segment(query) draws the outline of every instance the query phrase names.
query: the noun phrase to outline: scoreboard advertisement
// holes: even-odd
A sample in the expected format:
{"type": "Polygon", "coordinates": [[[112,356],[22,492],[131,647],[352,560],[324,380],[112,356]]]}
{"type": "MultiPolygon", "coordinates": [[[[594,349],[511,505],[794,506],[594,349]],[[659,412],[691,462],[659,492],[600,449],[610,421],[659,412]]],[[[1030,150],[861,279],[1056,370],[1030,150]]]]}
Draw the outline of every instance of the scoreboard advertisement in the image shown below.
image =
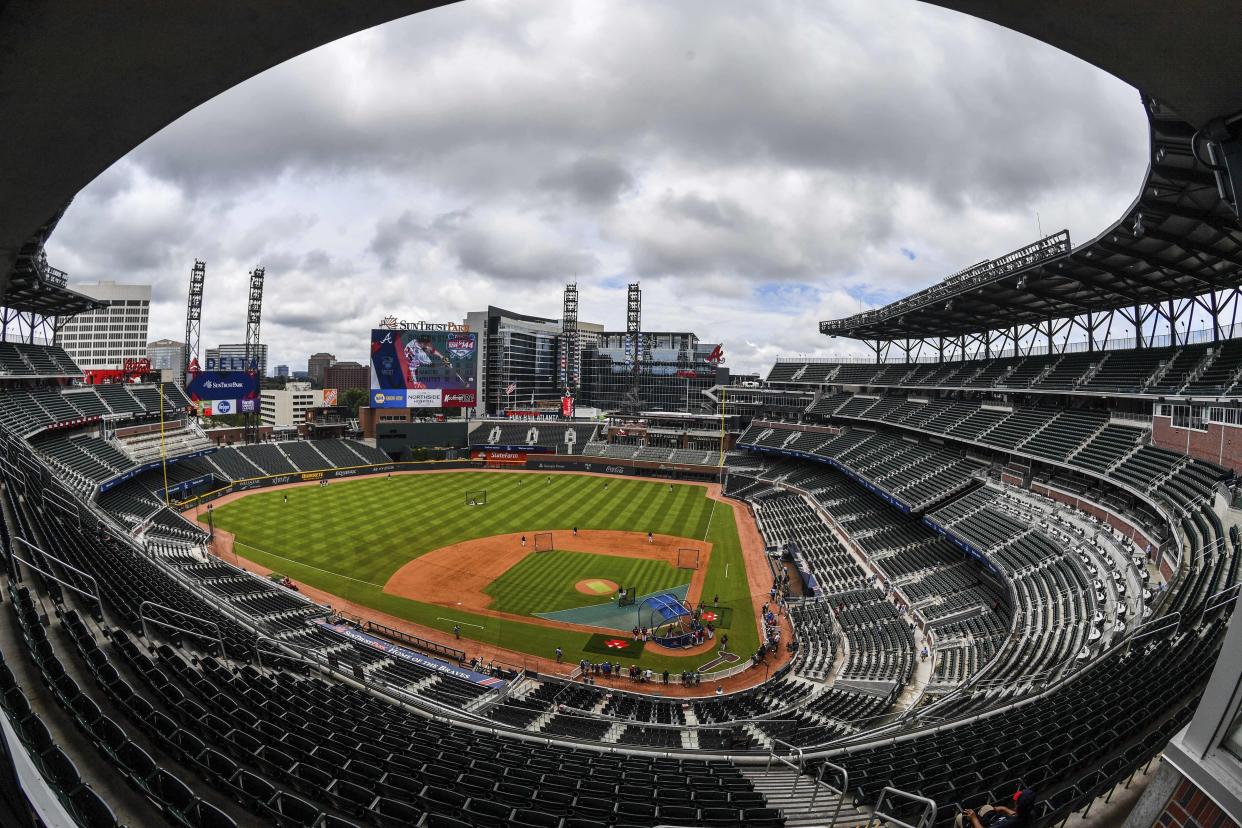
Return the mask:
{"type": "Polygon", "coordinates": [[[477,402],[476,382],[478,354],[477,333],[458,330],[405,329],[374,329],[371,334],[370,389],[370,407],[378,408],[474,408],[477,402]]]}
{"type": "Polygon", "coordinates": [[[257,373],[244,371],[224,371],[218,370],[198,371],[193,364],[185,388],[190,399],[198,408],[201,416],[207,416],[242,413],[254,413],[258,411],[259,383],[257,373]]]}

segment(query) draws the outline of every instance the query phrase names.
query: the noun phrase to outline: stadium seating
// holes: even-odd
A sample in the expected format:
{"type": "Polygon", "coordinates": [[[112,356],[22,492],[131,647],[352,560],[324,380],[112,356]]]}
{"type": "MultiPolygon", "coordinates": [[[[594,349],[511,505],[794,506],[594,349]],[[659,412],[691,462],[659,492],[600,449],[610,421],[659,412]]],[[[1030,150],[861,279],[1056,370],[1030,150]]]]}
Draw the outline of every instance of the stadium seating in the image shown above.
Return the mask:
{"type": "Polygon", "coordinates": [[[484,420],[477,425],[469,436],[470,445],[494,445],[520,447],[540,447],[564,454],[582,454],[584,448],[596,438],[597,425],[593,423],[575,423],[553,420],[516,421],[512,420],[484,420]]]}
{"type": "Polygon", "coordinates": [[[11,377],[82,377],[82,371],[61,347],[29,344],[20,342],[0,341],[0,376],[11,377]]]}
{"type": "MultiPolygon", "coordinates": [[[[88,519],[56,520],[59,500],[35,504],[6,490],[6,533],[43,538],[43,548],[94,578],[103,604],[72,595],[43,637],[27,622],[28,653],[67,702],[55,715],[83,727],[121,785],[134,786],[163,818],[182,824],[454,824],[550,824],[590,819],[646,825],[731,809],[736,824],[776,815],[737,765],[691,759],[695,751],[763,753],[776,744],[847,747],[855,793],[871,797],[882,777],[949,803],[992,795],[1019,772],[1043,781],[1049,812],[1082,798],[1085,780],[1155,748],[1190,708],[1162,716],[1138,702],[1169,691],[1166,677],[1131,665],[1181,670],[1193,695],[1220,640],[1219,621],[1201,614],[1212,596],[1238,579],[1238,539],[1211,508],[1227,469],[1143,444],[1143,430],[1113,422],[1102,409],[907,397],[893,393],[822,395],[805,419],[842,426],[755,422],[726,457],[725,493],[751,502],[766,546],[789,557],[817,584],[815,594],[789,602],[799,647],[791,670],[751,690],[678,704],[535,678],[508,697],[340,638],[315,625],[327,612],[296,593],[201,554],[202,530],[162,506],[162,479],[140,474],[100,496],[98,504],[130,529],[142,525],[144,547],[88,519]],[[1091,619],[1119,613],[1116,588],[1100,582],[1117,550],[1086,544],[1041,500],[980,483],[981,455],[914,436],[920,431],[1062,464],[1055,480],[1104,501],[1109,478],[1129,488],[1115,509],[1159,524],[1154,503],[1176,517],[1193,562],[1159,607],[1196,621],[1181,634],[1154,637],[1148,647],[1121,656],[1091,619]],[[1070,763],[1057,763],[1032,740],[1019,756],[986,763],[969,751],[975,739],[994,738],[993,719],[973,714],[1005,706],[1017,717],[1032,707],[1080,712],[1037,731],[1056,746],[1087,716],[1095,728],[1138,722],[1142,732],[1127,746],[1082,739],[1070,763]],[[870,730],[901,713],[913,753],[961,764],[950,773],[930,757],[909,780],[910,764],[870,740],[870,730]],[[337,673],[436,711],[436,720],[340,681],[325,670],[330,662],[337,673]],[[633,780],[672,774],[702,782],[625,791],[626,781],[600,782],[609,772],[633,780]],[[909,620],[932,630],[934,658],[922,665],[909,620]],[[898,700],[918,669],[929,677],[917,710],[898,700]],[[457,727],[453,715],[490,719],[497,733],[457,727]],[[1053,674],[1073,677],[1033,705],[1053,674]],[[585,755],[588,744],[623,753],[585,755]],[[542,740],[510,739],[508,728],[542,740]]],[[[166,414],[184,404],[172,388],[106,386],[92,389],[29,388],[0,393],[0,427],[17,434],[83,492],[151,454],[149,434],[123,432],[119,445],[70,422],[98,417],[148,417],[163,396],[166,414]]],[[[229,447],[169,465],[169,485],[209,476],[220,481],[387,461],[383,453],[357,442],[328,440],[229,447]]],[[[977,366],[1005,383],[1085,386],[1099,362],[1040,358],[977,366]]],[[[36,753],[67,805],[107,826],[108,805],[80,793],[72,767],[46,744],[36,753]]],[[[964,371],[931,364],[896,368],[864,366],[874,384],[950,382],[964,371]]],[[[717,452],[583,442],[588,453],[718,463],[717,452]]],[[[11,601],[29,621],[65,593],[51,581],[9,585],[11,601]]],[[[163,438],[181,456],[202,445],[192,427],[172,425],[163,438]]],[[[46,557],[48,571],[79,577],[46,557]]],[[[20,733],[40,738],[27,714],[20,733]]]]}
{"type": "MultiPolygon", "coordinates": [[[[1242,376],[1242,340],[1225,340],[1218,344],[1196,344],[1124,350],[1080,351],[1056,355],[1017,356],[938,363],[844,363],[780,360],[767,375],[767,382],[774,387],[825,386],[831,389],[842,386],[938,389],[1033,391],[1052,394],[1073,391],[1162,396],[1222,396],[1230,392],[1242,376]]],[[[833,412],[813,406],[812,413],[826,415],[833,412]]],[[[827,394],[826,399],[847,402],[833,394],[827,394]]]]}

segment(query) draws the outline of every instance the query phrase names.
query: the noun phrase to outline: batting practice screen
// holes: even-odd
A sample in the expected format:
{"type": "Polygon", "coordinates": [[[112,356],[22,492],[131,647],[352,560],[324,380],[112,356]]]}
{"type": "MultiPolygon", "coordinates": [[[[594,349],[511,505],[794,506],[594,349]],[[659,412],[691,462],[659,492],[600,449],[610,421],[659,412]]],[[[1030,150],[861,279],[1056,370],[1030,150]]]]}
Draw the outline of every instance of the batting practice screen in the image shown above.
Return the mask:
{"type": "Polygon", "coordinates": [[[467,408],[476,406],[477,344],[477,334],[472,332],[414,329],[407,330],[373,329],[371,336],[371,378],[370,403],[373,408],[467,408]]]}

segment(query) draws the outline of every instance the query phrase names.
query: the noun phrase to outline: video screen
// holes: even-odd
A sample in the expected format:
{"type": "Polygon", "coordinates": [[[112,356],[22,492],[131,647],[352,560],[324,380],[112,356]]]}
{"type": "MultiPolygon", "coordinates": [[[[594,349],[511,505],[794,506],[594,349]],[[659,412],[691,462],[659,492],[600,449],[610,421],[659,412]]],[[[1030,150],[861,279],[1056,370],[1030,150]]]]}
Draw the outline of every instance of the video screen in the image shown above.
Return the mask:
{"type": "Polygon", "coordinates": [[[477,333],[455,331],[374,329],[371,338],[371,406],[377,408],[469,408],[476,406],[476,385],[478,346],[477,333]]]}

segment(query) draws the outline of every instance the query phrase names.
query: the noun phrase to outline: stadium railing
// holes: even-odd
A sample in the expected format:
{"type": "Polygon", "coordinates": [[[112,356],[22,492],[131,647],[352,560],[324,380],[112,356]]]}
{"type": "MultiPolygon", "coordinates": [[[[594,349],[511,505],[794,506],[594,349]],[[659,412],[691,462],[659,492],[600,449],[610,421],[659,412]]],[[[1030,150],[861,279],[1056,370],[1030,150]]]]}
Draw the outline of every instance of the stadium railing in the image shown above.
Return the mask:
{"type": "Polygon", "coordinates": [[[412,646],[430,653],[451,658],[460,663],[466,662],[466,651],[445,645],[401,631],[373,621],[368,620],[364,622],[367,632],[376,632],[384,636],[412,646]]]}

